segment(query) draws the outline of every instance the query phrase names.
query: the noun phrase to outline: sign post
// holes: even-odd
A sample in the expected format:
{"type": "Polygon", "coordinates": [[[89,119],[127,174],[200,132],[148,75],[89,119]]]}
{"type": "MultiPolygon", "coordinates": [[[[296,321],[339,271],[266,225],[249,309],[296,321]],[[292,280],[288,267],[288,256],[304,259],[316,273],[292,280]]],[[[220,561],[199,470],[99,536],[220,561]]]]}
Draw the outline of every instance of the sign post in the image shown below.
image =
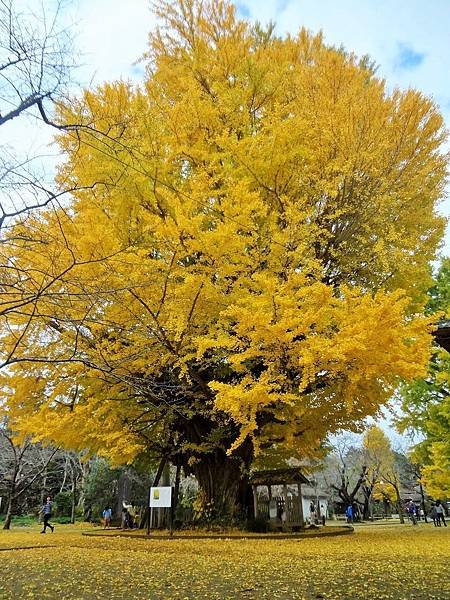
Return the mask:
{"type": "MultiPolygon", "coordinates": [[[[151,487],[149,493],[149,503],[150,515],[147,529],[147,533],[149,536],[152,522],[153,508],[172,508],[172,486],[161,486],[159,487],[151,487]]],[[[170,530],[172,533],[172,515],[171,513],[170,524],[170,530]]]]}
{"type": "Polygon", "coordinates": [[[146,522],[147,520],[147,535],[150,535],[151,524],[152,514],[152,509],[150,508],[151,492],[152,487],[149,487],[148,500],[147,517],[146,522]]]}

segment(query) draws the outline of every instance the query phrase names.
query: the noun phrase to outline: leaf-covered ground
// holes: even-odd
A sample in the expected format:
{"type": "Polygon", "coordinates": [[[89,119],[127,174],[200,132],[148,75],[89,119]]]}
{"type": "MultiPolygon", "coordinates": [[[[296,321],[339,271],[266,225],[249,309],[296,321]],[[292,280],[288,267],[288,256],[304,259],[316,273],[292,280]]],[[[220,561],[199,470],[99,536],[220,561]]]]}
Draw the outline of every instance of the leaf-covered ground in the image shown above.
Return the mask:
{"type": "Polygon", "coordinates": [[[77,526],[57,526],[54,534],[39,535],[37,528],[0,532],[0,599],[91,599],[95,600],[162,599],[307,599],[352,600],[356,599],[437,600],[450,599],[450,571],[449,567],[450,527],[444,529],[422,524],[416,527],[396,525],[358,528],[354,534],[340,537],[293,540],[146,540],[115,537],[85,537],[77,526]]]}

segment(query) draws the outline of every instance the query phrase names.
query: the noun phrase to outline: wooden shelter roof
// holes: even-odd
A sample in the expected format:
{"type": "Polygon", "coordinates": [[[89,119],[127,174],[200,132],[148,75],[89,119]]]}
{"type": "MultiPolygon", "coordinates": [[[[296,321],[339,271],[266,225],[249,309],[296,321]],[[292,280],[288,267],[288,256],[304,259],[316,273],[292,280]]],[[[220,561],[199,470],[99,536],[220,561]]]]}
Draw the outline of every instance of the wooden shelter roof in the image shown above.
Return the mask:
{"type": "Polygon", "coordinates": [[[250,476],[250,485],[273,485],[298,484],[309,484],[308,479],[303,474],[299,468],[285,468],[283,469],[279,469],[259,471],[253,472],[250,476]]]}
{"type": "Polygon", "coordinates": [[[303,485],[302,488],[302,494],[303,498],[315,498],[317,497],[322,500],[327,500],[329,496],[326,492],[319,488],[318,490],[310,485],[303,485]]]}

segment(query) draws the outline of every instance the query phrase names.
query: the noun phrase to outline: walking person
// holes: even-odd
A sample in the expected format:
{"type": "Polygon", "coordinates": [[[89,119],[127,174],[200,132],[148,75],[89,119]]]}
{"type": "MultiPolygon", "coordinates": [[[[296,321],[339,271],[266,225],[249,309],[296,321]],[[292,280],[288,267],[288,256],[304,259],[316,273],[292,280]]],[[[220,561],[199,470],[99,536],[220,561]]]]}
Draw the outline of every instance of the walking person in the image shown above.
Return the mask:
{"type": "Polygon", "coordinates": [[[121,524],[122,529],[130,529],[133,527],[132,522],[132,518],[127,507],[124,506],[122,510],[122,526],[121,524]]]}
{"type": "Polygon", "coordinates": [[[137,528],[137,508],[134,501],[131,501],[131,505],[128,509],[128,510],[130,517],[130,527],[134,529],[135,528],[137,528]]]}
{"type": "Polygon", "coordinates": [[[112,515],[112,509],[107,506],[106,506],[102,514],[104,522],[104,529],[109,528],[111,523],[112,515]]]}
{"type": "Polygon", "coordinates": [[[436,509],[438,526],[440,526],[441,521],[446,528],[447,526],[445,516],[444,508],[440,500],[436,500],[436,509]]]}
{"type": "Polygon", "coordinates": [[[316,518],[316,512],[315,505],[313,501],[311,501],[310,504],[309,508],[310,518],[310,523],[311,525],[315,524],[316,518]]]}
{"type": "Polygon", "coordinates": [[[347,522],[349,523],[353,523],[353,509],[352,505],[348,505],[347,509],[346,510],[347,522]]]}
{"type": "Polygon", "coordinates": [[[433,502],[431,508],[429,515],[431,518],[435,527],[440,526],[440,521],[438,524],[438,515],[435,504],[433,502]]]}
{"type": "Polygon", "coordinates": [[[417,525],[416,514],[416,507],[413,501],[411,500],[407,503],[406,509],[409,517],[413,525],[417,525]]]}
{"type": "Polygon", "coordinates": [[[54,528],[55,527],[51,525],[49,521],[52,515],[52,501],[50,496],[48,496],[45,503],[42,508],[43,518],[43,529],[40,533],[46,533],[46,528],[49,527],[53,534],[54,528]]]}

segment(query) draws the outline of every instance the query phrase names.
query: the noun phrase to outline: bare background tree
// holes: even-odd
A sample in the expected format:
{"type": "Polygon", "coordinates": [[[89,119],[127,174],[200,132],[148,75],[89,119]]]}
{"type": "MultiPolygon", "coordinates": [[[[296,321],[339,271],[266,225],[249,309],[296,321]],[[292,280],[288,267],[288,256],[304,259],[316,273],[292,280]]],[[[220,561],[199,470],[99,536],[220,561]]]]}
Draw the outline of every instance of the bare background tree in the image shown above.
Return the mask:
{"type": "Polygon", "coordinates": [[[25,517],[29,522],[35,519],[49,494],[54,502],[54,515],[65,522],[75,523],[76,518],[99,521],[103,510],[107,505],[113,509],[114,519],[120,520],[123,503],[134,502],[136,506],[142,506],[142,513],[147,501],[148,487],[155,479],[154,469],[156,465],[144,463],[136,467],[111,467],[105,459],[55,447],[33,442],[29,439],[21,440],[9,429],[6,419],[0,422],[0,517],[3,529],[10,529],[14,517],[25,517]]]}
{"type": "MultiPolygon", "coordinates": [[[[55,108],[59,101],[67,99],[74,86],[72,77],[77,64],[71,28],[64,26],[64,0],[58,0],[53,10],[44,8],[44,4],[32,2],[33,9],[20,8],[15,0],[0,0],[0,124],[2,135],[0,146],[0,292],[2,296],[0,303],[0,369],[18,360],[16,351],[27,332],[32,321],[39,313],[38,304],[40,299],[52,293],[52,285],[80,262],[70,247],[66,248],[71,258],[63,272],[45,273],[22,269],[15,258],[15,248],[19,239],[23,242],[23,235],[17,233],[18,224],[28,222],[26,245],[38,253],[47,240],[45,226],[36,219],[30,223],[40,209],[52,206],[56,209],[65,208],[75,188],[60,178],[55,183],[54,172],[60,157],[56,145],[49,147],[54,132],[61,129],[71,130],[77,136],[78,124],[65,125],[54,121],[55,108]],[[12,323],[10,316],[19,314],[25,317],[22,327],[12,323]],[[3,336],[12,336],[15,342],[6,349],[3,336]],[[39,144],[33,144],[33,138],[39,139],[39,144]]],[[[63,224],[60,233],[64,237],[63,224]]]]}
{"type": "Polygon", "coordinates": [[[363,451],[355,442],[351,435],[343,435],[336,439],[333,445],[331,453],[326,457],[322,474],[324,488],[328,490],[330,494],[330,499],[336,504],[342,505],[344,511],[348,505],[362,504],[360,496],[364,483],[366,482],[367,468],[363,451]]]}
{"type": "MultiPolygon", "coordinates": [[[[25,274],[17,268],[12,258],[15,241],[12,227],[28,218],[31,212],[61,198],[67,191],[62,187],[57,189],[54,182],[48,183],[48,179],[53,180],[53,169],[56,157],[50,155],[48,149],[42,152],[43,143],[34,148],[33,138],[44,138],[50,140],[50,126],[46,125],[43,118],[47,113],[52,114],[55,103],[66,93],[74,65],[72,38],[69,31],[61,25],[63,4],[59,1],[52,13],[46,12],[42,5],[35,3],[39,12],[18,8],[18,3],[13,0],[0,0],[0,124],[2,135],[0,146],[0,289],[4,299],[0,305],[1,335],[9,330],[7,316],[10,311],[24,308],[46,289],[38,286],[35,294],[25,296],[21,284],[34,276],[25,274]]],[[[28,241],[39,249],[39,234],[28,241]]],[[[8,364],[11,357],[9,353],[1,362],[3,366],[8,364]]]]}
{"type": "Polygon", "coordinates": [[[32,491],[33,486],[39,486],[46,482],[50,463],[57,452],[57,448],[49,447],[43,447],[26,440],[22,443],[18,443],[3,424],[0,428],[0,489],[3,493],[5,498],[5,518],[3,529],[9,529],[12,518],[20,508],[21,503],[25,502],[32,491]]]}
{"type": "MultiPolygon", "coordinates": [[[[37,121],[44,122],[42,112],[52,114],[54,103],[66,93],[75,64],[71,32],[62,26],[62,2],[58,2],[52,14],[45,12],[42,5],[35,3],[40,12],[19,9],[13,0],[0,0],[0,124],[8,135],[11,131],[11,125],[13,121],[18,137],[17,120],[22,120],[23,135],[28,141],[32,139],[31,131],[37,128],[37,121]]],[[[46,205],[60,195],[51,185],[46,185],[44,163],[50,159],[47,155],[34,154],[4,143],[0,144],[0,229],[12,219],[34,208],[46,205]]]]}

